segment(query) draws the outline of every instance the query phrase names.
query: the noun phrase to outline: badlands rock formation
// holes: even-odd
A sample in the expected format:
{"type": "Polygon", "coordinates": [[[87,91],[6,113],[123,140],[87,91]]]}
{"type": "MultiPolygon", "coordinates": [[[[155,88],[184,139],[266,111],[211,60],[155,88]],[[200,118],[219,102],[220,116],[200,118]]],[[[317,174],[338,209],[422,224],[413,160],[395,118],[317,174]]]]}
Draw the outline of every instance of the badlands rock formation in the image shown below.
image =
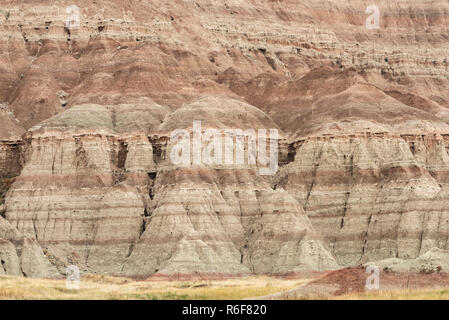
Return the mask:
{"type": "MultiPolygon", "coordinates": [[[[64,273],[68,265],[78,265],[83,271],[146,277],[151,275],[279,273],[308,270],[328,270],[394,258],[405,262],[428,257],[438,250],[449,250],[449,26],[449,3],[443,0],[429,1],[390,0],[386,1],[241,1],[96,1],[56,2],[37,0],[0,3],[0,272],[50,278],[64,273]],[[260,175],[261,163],[175,165],[170,156],[175,146],[170,133],[182,129],[194,137],[193,121],[201,121],[202,129],[277,129],[278,169],[274,175],[260,175]],[[379,29],[367,29],[365,11],[370,4],[379,7],[379,29]],[[79,10],[79,26],[67,22],[77,20],[75,4],[79,10]]],[[[244,147],[246,159],[250,148],[247,140],[244,147]]]]}

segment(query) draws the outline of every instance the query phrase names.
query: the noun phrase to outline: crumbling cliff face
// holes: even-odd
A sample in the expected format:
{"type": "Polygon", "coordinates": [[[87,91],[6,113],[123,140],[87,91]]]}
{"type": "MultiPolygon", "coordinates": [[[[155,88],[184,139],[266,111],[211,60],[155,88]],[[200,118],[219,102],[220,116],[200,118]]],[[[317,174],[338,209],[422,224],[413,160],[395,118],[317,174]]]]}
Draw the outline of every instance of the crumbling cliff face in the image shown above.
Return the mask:
{"type": "Polygon", "coordinates": [[[136,276],[183,274],[249,274],[331,269],[391,258],[416,259],[435,247],[449,250],[449,188],[449,74],[447,53],[449,48],[449,4],[445,1],[373,1],[380,11],[379,29],[366,29],[365,1],[228,1],[222,4],[210,0],[165,2],[78,1],[79,27],[67,26],[69,2],[61,4],[38,0],[0,4],[0,273],[47,277],[61,275],[69,264],[78,265],[83,271],[136,276]],[[171,132],[182,129],[194,135],[193,121],[201,121],[204,129],[278,129],[278,166],[274,175],[262,175],[259,164],[175,164],[170,157],[174,147],[171,132]]]}
{"type": "Polygon", "coordinates": [[[394,257],[405,259],[414,258],[434,247],[447,249],[448,227],[447,195],[448,143],[447,136],[435,134],[429,135],[393,135],[381,133],[376,135],[361,135],[312,138],[302,141],[298,151],[301,155],[282,169],[278,177],[278,185],[294,196],[302,205],[316,228],[325,236],[333,254],[341,265],[356,265],[360,263],[394,257]]]}
{"type": "MultiPolygon", "coordinates": [[[[129,106],[80,105],[72,108],[29,130],[32,151],[21,173],[10,190],[6,202],[6,219],[23,234],[37,241],[62,273],[66,264],[75,264],[87,271],[142,276],[153,274],[192,273],[240,274],[295,271],[312,269],[323,270],[332,269],[338,266],[314,229],[303,209],[296,200],[283,190],[274,190],[270,183],[259,176],[256,169],[243,164],[239,167],[209,166],[180,167],[172,164],[168,155],[173,144],[166,135],[143,135],[128,130],[134,122],[144,118],[148,127],[163,118],[164,109],[157,105],[147,105],[124,112],[129,106]]],[[[180,116],[188,124],[187,116],[194,120],[197,110],[202,107],[197,103],[193,109],[190,105],[169,117],[159,125],[164,131],[181,124],[180,116]]],[[[241,102],[226,100],[238,112],[252,113],[257,123],[274,125],[270,119],[256,108],[241,102]]],[[[223,99],[207,99],[200,103],[204,106],[223,103],[223,99]]],[[[241,128],[246,124],[242,120],[236,127],[241,128]]]]}

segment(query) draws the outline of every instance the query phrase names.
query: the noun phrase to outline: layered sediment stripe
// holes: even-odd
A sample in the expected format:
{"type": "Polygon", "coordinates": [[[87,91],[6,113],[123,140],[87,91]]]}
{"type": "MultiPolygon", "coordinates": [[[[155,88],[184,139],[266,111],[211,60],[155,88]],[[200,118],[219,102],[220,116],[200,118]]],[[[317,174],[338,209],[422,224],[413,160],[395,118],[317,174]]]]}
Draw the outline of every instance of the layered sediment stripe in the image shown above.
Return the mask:
{"type": "Polygon", "coordinates": [[[447,249],[447,220],[449,213],[449,206],[445,200],[448,196],[446,177],[449,170],[449,159],[446,149],[444,135],[426,135],[403,135],[386,139],[361,137],[349,139],[338,137],[304,140],[296,152],[295,160],[282,168],[277,178],[277,185],[284,188],[302,204],[313,225],[324,237],[340,264],[349,265],[392,257],[414,258],[434,247],[447,249]]]}
{"type": "Polygon", "coordinates": [[[154,207],[145,231],[124,266],[124,273],[136,272],[142,274],[157,272],[164,274],[174,272],[205,272],[246,273],[250,272],[263,273],[284,272],[293,270],[316,269],[324,270],[336,267],[333,257],[327,252],[298,203],[282,190],[274,190],[260,178],[254,177],[253,170],[241,170],[236,172],[231,170],[177,169],[175,177],[172,170],[159,172],[155,190],[154,207]],[[195,188],[184,188],[191,183],[190,177],[198,179],[195,188]],[[176,184],[171,183],[170,176],[177,178],[176,184]],[[235,183],[240,179],[244,183],[235,183]]]}

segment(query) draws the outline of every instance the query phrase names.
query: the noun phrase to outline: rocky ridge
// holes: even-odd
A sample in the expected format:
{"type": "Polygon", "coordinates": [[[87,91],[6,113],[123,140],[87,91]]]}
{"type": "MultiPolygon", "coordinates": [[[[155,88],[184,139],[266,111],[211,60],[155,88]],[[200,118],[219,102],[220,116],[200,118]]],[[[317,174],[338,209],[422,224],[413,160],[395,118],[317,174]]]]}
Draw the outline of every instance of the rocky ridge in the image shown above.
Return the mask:
{"type": "Polygon", "coordinates": [[[448,250],[447,168],[449,161],[449,73],[447,61],[449,4],[444,1],[378,1],[381,17],[380,30],[365,30],[365,1],[262,1],[257,4],[247,1],[212,2],[207,0],[194,2],[108,3],[80,1],[80,29],[66,29],[66,6],[39,1],[0,5],[0,102],[4,107],[0,116],[0,168],[2,189],[8,190],[0,213],[3,272],[46,277],[64,273],[66,265],[75,264],[85,271],[123,275],[284,273],[306,270],[327,270],[390,258],[415,259],[433,248],[448,250]],[[168,158],[173,147],[169,134],[176,129],[191,131],[194,120],[201,120],[204,128],[277,129],[279,133],[279,169],[274,176],[260,176],[257,165],[174,165],[168,158]],[[195,20],[185,13],[196,14],[195,20]]]}

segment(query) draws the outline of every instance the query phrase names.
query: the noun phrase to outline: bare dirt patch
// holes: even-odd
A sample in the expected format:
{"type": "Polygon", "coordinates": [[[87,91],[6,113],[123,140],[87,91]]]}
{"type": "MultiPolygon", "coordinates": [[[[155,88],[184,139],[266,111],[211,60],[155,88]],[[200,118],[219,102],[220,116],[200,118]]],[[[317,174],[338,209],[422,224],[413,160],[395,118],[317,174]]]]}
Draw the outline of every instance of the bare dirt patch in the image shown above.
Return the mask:
{"type": "MultiPolygon", "coordinates": [[[[348,295],[353,295],[362,294],[371,290],[366,289],[366,281],[369,274],[366,273],[366,269],[361,267],[355,268],[346,268],[329,272],[318,278],[291,290],[266,296],[259,298],[266,299],[324,299],[348,295]]],[[[409,290],[442,289],[449,287],[449,273],[437,272],[392,272],[386,269],[380,271],[379,291],[409,290]]]]}

